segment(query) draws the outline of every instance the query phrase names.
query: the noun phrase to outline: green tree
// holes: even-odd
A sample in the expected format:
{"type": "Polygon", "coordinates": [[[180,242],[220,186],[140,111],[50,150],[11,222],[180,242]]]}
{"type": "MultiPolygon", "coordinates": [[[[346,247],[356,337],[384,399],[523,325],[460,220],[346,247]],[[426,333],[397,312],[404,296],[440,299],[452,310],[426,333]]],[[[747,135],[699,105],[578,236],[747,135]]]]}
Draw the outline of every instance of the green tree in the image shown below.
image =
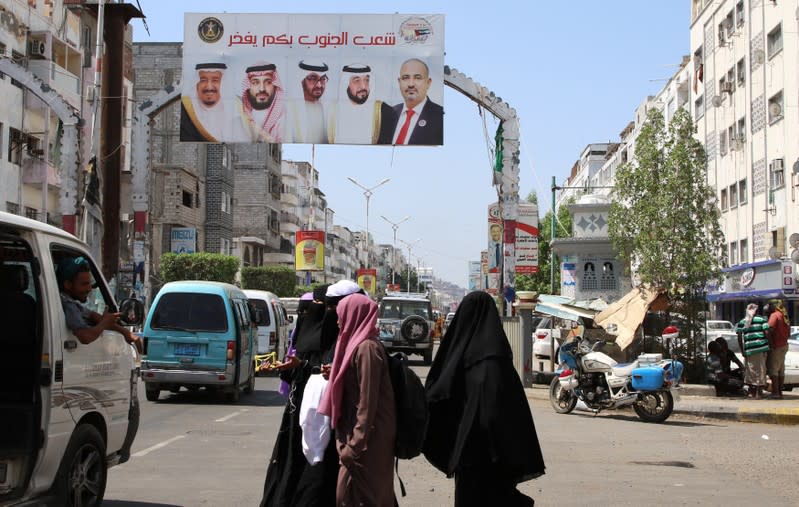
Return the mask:
{"type": "Polygon", "coordinates": [[[161,258],[160,267],[160,277],[165,282],[184,280],[195,280],[216,281],[234,284],[236,274],[239,268],[239,259],[234,256],[203,252],[188,254],[165,253],[161,258]]]}
{"type": "Polygon", "coordinates": [[[245,289],[252,289],[270,291],[280,297],[286,297],[299,296],[307,290],[298,289],[296,285],[296,274],[295,270],[287,266],[277,265],[266,265],[268,266],[248,267],[244,267],[241,272],[242,287],[245,289]],[[298,290],[303,290],[298,294],[298,290]]]}
{"type": "Polygon", "coordinates": [[[660,110],[651,109],[636,142],[635,161],[620,166],[616,173],[614,196],[609,215],[609,235],[617,251],[640,282],[669,293],[673,309],[688,317],[689,329],[681,330],[687,346],[684,352],[689,360],[695,358],[699,344],[692,341],[698,327],[698,315],[704,304],[703,289],[709,280],[719,279],[724,252],[724,238],[719,223],[719,213],[714,191],[707,183],[706,155],[703,147],[695,137],[695,126],[688,112],[683,109],[677,111],[667,126],[660,110]]]}
{"type": "MultiPolygon", "coordinates": [[[[551,293],[550,279],[551,253],[551,235],[552,212],[550,209],[540,221],[539,230],[538,253],[538,272],[531,275],[517,275],[516,280],[516,290],[524,290],[547,294],[551,293]]],[[[568,209],[567,204],[557,208],[556,237],[571,237],[572,231],[572,217],[568,209]]],[[[555,259],[556,264],[555,275],[555,292],[559,292],[560,282],[559,260],[555,259]]],[[[536,193],[532,192],[527,197],[527,202],[537,203],[536,193]]]]}

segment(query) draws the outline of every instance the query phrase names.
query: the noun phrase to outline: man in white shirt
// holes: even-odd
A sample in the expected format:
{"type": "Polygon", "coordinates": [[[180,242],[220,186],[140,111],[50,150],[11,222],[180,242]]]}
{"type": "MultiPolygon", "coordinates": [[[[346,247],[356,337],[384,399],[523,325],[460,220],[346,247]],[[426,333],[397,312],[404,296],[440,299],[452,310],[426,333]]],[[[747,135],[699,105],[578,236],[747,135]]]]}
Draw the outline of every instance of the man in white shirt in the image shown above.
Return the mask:
{"type": "Polygon", "coordinates": [[[394,126],[391,144],[398,145],[414,144],[419,145],[443,145],[443,107],[429,100],[427,93],[432,80],[429,76],[429,69],[426,63],[419,59],[413,58],[402,63],[398,80],[399,86],[404,102],[393,107],[397,117],[397,122],[394,126]]]}

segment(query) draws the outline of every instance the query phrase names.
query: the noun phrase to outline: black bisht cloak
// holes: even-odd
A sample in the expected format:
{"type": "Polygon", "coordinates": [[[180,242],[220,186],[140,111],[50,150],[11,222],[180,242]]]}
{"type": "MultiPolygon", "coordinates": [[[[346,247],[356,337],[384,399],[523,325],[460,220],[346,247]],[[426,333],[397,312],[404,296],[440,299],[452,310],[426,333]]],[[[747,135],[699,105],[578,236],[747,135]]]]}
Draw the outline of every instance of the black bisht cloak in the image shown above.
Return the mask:
{"type": "MultiPolygon", "coordinates": [[[[335,439],[331,438],[322,462],[312,466],[307,461],[302,451],[302,433],[299,423],[299,414],[305,387],[310,375],[319,372],[320,365],[328,362],[337,338],[338,328],[330,326],[331,315],[325,304],[300,301],[301,306],[306,308],[304,313],[299,313],[294,338],[294,345],[297,357],[303,360],[303,365],[297,369],[281,373],[281,379],[290,384],[290,392],[267,470],[261,507],[297,507],[316,506],[321,507],[334,506],[338,466],[338,456],[335,446],[335,439]]],[[[327,285],[314,290],[314,300],[323,301],[327,285]]]]}
{"type": "Polygon", "coordinates": [[[469,294],[463,299],[443,338],[427,378],[425,387],[430,413],[423,453],[430,463],[450,477],[464,467],[496,467],[515,484],[540,476],[546,471],[528,401],[519,377],[512,363],[512,352],[505,334],[493,299],[485,292],[477,291],[469,294]]]}

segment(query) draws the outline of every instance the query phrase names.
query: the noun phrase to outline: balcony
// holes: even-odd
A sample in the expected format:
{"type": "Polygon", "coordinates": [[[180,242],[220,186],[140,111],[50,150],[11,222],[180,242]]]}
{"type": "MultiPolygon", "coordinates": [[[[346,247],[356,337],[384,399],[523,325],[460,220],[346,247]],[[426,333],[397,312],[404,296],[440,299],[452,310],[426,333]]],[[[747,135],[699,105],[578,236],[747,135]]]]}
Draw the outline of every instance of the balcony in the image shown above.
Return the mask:
{"type": "Polygon", "coordinates": [[[58,65],[54,62],[46,60],[31,60],[29,63],[29,70],[35,75],[44,81],[60,95],[74,108],[80,109],[81,96],[80,89],[80,82],[77,76],[73,75],[63,68],[58,65]]]}
{"type": "Polygon", "coordinates": [[[23,183],[41,185],[46,177],[47,182],[49,186],[57,187],[61,185],[61,180],[59,172],[57,168],[41,159],[29,158],[24,162],[23,171],[23,183]]]}

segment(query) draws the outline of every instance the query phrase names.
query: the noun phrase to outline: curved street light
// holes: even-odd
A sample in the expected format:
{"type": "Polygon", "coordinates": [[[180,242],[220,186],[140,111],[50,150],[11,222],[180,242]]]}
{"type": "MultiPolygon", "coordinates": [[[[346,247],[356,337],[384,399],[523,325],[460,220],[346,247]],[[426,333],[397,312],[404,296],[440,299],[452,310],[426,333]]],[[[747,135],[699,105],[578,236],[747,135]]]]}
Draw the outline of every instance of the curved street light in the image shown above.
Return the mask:
{"type": "Polygon", "coordinates": [[[370,259],[368,243],[369,239],[369,206],[370,198],[373,194],[375,189],[390,181],[390,178],[386,178],[371,187],[366,187],[351,177],[346,178],[363,190],[363,193],[366,200],[366,237],[364,241],[364,249],[366,252],[366,268],[369,268],[370,259]]]}
{"type": "Polygon", "coordinates": [[[410,293],[410,283],[411,261],[411,250],[414,245],[421,241],[422,238],[418,238],[410,242],[407,242],[403,240],[398,240],[402,243],[408,248],[408,267],[407,286],[407,290],[406,292],[410,293]]]}
{"type": "Polygon", "coordinates": [[[392,263],[392,285],[396,284],[395,283],[396,257],[396,252],[397,232],[399,225],[411,218],[411,216],[406,216],[397,222],[393,222],[381,214],[381,218],[390,224],[391,224],[393,231],[393,240],[392,263]]]}

